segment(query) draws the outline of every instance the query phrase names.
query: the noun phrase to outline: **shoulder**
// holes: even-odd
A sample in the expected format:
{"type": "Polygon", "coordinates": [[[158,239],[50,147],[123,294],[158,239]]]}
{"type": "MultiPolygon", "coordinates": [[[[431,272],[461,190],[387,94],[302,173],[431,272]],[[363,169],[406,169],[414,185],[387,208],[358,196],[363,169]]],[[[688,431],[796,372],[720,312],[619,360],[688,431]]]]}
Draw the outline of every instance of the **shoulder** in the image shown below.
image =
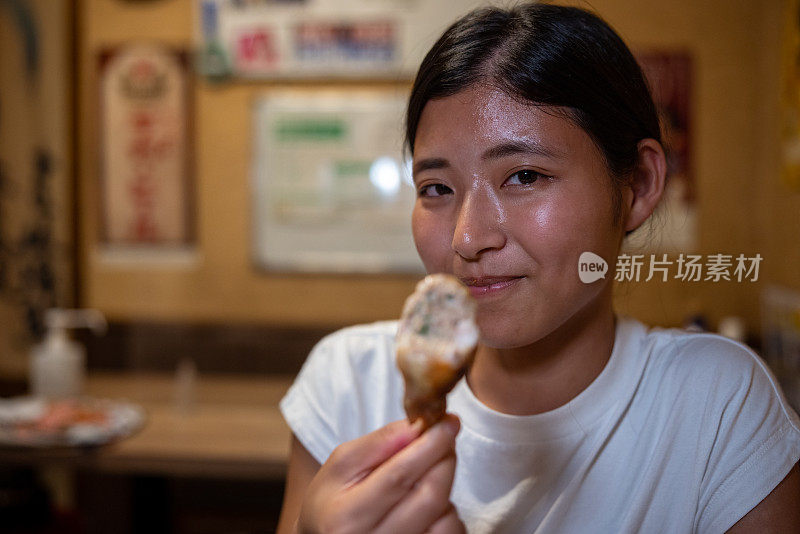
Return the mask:
{"type": "Polygon", "coordinates": [[[672,414],[683,418],[686,423],[693,421],[700,427],[726,427],[734,424],[737,432],[757,431],[745,422],[761,428],[767,420],[775,427],[791,428],[796,434],[800,425],[797,416],[786,402],[775,377],[758,355],[749,347],[716,334],[688,332],[676,329],[656,329],[647,331],[641,346],[644,360],[644,369],[638,394],[640,403],[648,408],[643,416],[650,417],[656,413],[664,415],[672,414]]]}
{"type": "Polygon", "coordinates": [[[403,416],[402,407],[402,379],[394,362],[394,339],[397,322],[379,322],[345,328],[326,336],[315,345],[295,380],[280,404],[283,415],[295,435],[318,462],[323,463],[337,445],[365,434],[403,416]]]}
{"type": "Polygon", "coordinates": [[[679,382],[686,386],[694,384],[699,385],[724,387],[726,385],[733,388],[756,383],[760,387],[777,394],[779,390],[774,378],[760,357],[750,348],[733,340],[716,334],[691,332],[675,329],[653,329],[646,335],[646,344],[651,371],[657,371],[663,379],[679,382]]]}
{"type": "Polygon", "coordinates": [[[651,329],[643,337],[640,355],[643,359],[643,372],[630,415],[631,422],[641,435],[654,435],[659,442],[658,447],[679,459],[692,458],[692,467],[683,484],[697,501],[696,530],[703,532],[724,532],[769,494],[786,475],[800,457],[800,421],[785,399],[772,372],[752,349],[722,336],[676,330],[651,329]]]}
{"type": "Polygon", "coordinates": [[[321,365],[328,368],[332,365],[354,366],[359,369],[377,364],[393,363],[394,346],[397,327],[397,321],[384,321],[347,327],[326,336],[317,343],[311,352],[305,366],[321,365]]]}

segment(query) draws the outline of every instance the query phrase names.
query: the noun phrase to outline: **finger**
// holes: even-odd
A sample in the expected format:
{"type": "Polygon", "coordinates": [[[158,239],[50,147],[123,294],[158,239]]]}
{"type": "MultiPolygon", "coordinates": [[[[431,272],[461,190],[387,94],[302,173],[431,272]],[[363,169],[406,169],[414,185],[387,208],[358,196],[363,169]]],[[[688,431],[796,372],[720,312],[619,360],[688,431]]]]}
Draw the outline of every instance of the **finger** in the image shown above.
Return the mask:
{"type": "Polygon", "coordinates": [[[454,453],[455,437],[459,429],[459,421],[455,416],[450,415],[432,427],[416,440],[378,467],[356,486],[351,488],[354,498],[375,504],[387,511],[403,498],[426,473],[443,458],[454,453]]]}
{"type": "Polygon", "coordinates": [[[466,532],[465,526],[458,516],[455,508],[451,506],[447,513],[440,518],[427,530],[425,534],[465,534],[466,532]]]}
{"type": "Polygon", "coordinates": [[[449,499],[456,466],[456,459],[454,455],[450,455],[439,462],[424,475],[404,499],[399,502],[380,523],[380,532],[391,533],[395,532],[412,533],[422,533],[426,531],[452,507],[449,499]]]}
{"type": "Polygon", "coordinates": [[[404,448],[420,435],[422,427],[421,423],[416,422],[412,425],[406,420],[401,420],[389,424],[369,434],[343,444],[334,449],[326,464],[332,476],[339,480],[341,484],[352,484],[357,482],[378,466],[404,448]]]}
{"type": "MultiPolygon", "coordinates": [[[[342,518],[346,524],[358,525],[357,531],[373,532],[376,525],[387,516],[400,499],[407,495],[414,485],[428,470],[445,456],[453,456],[455,437],[459,427],[458,419],[454,416],[449,416],[446,420],[430,429],[386,461],[366,474],[365,478],[354,478],[352,483],[346,485],[341,497],[347,501],[347,506],[339,508],[335,515],[345,514],[342,518]]],[[[347,460],[346,456],[341,456],[341,465],[346,465],[347,460]]],[[[345,455],[353,454],[353,450],[344,449],[345,455]]],[[[387,440],[385,448],[391,446],[391,440],[387,440]]],[[[393,430],[387,427],[387,431],[393,430]]]]}

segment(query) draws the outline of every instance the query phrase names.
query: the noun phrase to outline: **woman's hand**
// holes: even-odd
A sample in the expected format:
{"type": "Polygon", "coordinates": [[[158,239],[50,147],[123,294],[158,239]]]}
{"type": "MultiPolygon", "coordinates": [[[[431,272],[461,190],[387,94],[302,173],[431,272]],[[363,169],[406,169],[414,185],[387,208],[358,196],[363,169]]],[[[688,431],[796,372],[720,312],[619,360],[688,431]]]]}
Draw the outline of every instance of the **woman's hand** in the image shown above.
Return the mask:
{"type": "Polygon", "coordinates": [[[459,428],[459,421],[453,416],[448,416],[421,435],[419,425],[411,426],[405,420],[392,423],[372,433],[337,447],[310,483],[298,518],[297,529],[298,534],[355,533],[425,533],[440,534],[463,533],[465,530],[449,500],[455,469],[455,437],[459,428]]]}

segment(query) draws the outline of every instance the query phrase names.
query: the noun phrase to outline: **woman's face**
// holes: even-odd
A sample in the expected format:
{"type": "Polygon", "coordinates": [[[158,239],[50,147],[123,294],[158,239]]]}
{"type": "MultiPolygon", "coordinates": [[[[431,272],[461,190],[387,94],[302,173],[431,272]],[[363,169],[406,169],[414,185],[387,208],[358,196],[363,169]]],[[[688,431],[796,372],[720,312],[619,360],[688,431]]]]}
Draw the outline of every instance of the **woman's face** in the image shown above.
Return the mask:
{"type": "Polygon", "coordinates": [[[601,153],[585,131],[553,110],[524,104],[493,88],[477,84],[453,96],[429,101],[423,110],[415,139],[414,180],[418,195],[413,214],[413,230],[416,246],[428,272],[452,273],[466,283],[479,303],[478,320],[484,344],[499,348],[521,347],[537,341],[570,323],[575,326],[599,313],[610,313],[610,292],[616,258],[622,238],[622,225],[614,222],[612,181],[601,153]],[[584,284],[577,275],[580,254],[589,251],[603,257],[610,267],[604,279],[584,284]]]}

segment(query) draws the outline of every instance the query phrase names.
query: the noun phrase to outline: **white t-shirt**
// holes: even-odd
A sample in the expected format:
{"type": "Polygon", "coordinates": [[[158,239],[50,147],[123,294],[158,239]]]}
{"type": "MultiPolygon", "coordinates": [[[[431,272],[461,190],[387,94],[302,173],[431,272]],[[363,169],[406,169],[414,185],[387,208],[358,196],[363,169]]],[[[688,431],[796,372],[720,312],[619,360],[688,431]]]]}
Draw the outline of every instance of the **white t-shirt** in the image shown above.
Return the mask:
{"type": "MultiPolygon", "coordinates": [[[[724,532],[769,494],[800,458],[800,421],[785,402],[775,380],[758,357],[746,347],[719,336],[648,328],[631,319],[618,319],[613,352],[604,370],[585,390],[567,404],[552,411],[530,416],[508,416],[486,407],[472,393],[465,379],[448,395],[448,411],[458,414],[462,426],[456,442],[457,468],[451,499],[470,533],[529,533],[724,532]]],[[[394,362],[395,321],[347,328],[325,338],[314,349],[281,405],[282,412],[297,438],[321,464],[337,446],[405,416],[402,406],[403,382],[394,362]]]]}

